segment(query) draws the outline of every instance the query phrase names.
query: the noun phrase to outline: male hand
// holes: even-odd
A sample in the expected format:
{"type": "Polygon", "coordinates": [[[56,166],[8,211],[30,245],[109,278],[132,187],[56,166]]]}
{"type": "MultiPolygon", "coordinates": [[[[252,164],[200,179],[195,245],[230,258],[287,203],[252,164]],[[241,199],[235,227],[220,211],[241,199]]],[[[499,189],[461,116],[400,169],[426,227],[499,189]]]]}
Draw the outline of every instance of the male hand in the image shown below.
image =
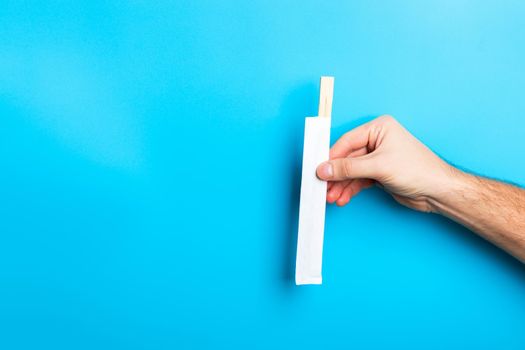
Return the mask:
{"type": "Polygon", "coordinates": [[[426,211],[431,210],[428,200],[444,191],[456,170],[441,159],[406,130],[392,116],[381,116],[346,133],[334,144],[330,151],[330,160],[320,165],[317,169],[317,174],[320,179],[328,181],[327,201],[331,203],[335,202],[340,206],[346,205],[359,191],[376,183],[381,186],[388,192],[400,203],[417,210],[426,211]]]}
{"type": "Polygon", "coordinates": [[[390,193],[398,202],[411,208],[423,211],[431,211],[448,217],[478,233],[482,237],[500,247],[525,263],[525,190],[513,185],[463,172],[447,164],[407,131],[392,116],[383,116],[350,131],[341,137],[330,150],[330,160],[318,166],[317,171],[319,178],[329,181],[327,201],[336,203],[341,206],[345,205],[362,189],[377,183],[390,193]]]}

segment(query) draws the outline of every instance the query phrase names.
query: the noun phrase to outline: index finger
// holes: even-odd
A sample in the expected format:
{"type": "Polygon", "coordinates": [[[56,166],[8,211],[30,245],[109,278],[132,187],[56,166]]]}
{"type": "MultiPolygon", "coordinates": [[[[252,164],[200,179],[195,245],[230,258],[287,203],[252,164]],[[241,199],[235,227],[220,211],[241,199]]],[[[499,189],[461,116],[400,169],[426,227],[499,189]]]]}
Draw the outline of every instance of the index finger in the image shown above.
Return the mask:
{"type": "Polygon", "coordinates": [[[370,122],[361,125],[349,131],[339,138],[330,150],[330,159],[346,157],[352,152],[358,150],[367,146],[369,141],[370,122]]]}

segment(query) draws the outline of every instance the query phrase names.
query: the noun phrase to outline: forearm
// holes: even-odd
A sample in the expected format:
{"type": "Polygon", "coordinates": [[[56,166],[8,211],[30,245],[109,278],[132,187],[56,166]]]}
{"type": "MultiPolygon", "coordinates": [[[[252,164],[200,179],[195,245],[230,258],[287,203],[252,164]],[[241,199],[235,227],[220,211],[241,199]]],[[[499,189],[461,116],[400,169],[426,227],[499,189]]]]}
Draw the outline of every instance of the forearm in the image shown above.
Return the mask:
{"type": "Polygon", "coordinates": [[[462,224],[508,252],[521,261],[525,263],[525,190],[509,184],[465,173],[451,167],[451,176],[446,187],[428,199],[432,211],[448,217],[462,224]]]}

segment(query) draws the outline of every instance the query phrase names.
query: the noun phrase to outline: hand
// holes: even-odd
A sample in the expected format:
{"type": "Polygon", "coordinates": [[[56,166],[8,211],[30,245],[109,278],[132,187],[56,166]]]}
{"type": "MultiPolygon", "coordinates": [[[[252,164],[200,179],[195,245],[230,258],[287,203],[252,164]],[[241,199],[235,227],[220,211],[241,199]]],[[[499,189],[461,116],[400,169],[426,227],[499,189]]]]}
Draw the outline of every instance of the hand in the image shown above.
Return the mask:
{"type": "Polygon", "coordinates": [[[432,211],[428,200],[446,190],[447,186],[456,170],[441,159],[406,130],[392,116],[381,116],[348,132],[339,139],[330,150],[330,161],[320,164],[317,170],[317,174],[320,179],[328,181],[327,201],[331,203],[335,202],[340,206],[346,205],[357,193],[375,183],[381,186],[388,192],[400,203],[411,208],[422,211],[432,211]]]}

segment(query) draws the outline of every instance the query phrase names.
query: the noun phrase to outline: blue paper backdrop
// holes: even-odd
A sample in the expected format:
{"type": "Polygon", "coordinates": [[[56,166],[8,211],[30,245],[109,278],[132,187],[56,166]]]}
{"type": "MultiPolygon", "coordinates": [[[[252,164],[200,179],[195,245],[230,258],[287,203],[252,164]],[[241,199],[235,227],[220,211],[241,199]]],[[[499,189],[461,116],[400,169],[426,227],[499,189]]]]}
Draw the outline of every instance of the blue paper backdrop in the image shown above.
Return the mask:
{"type": "Polygon", "coordinates": [[[357,196],[347,208],[328,207],[327,213],[323,286],[297,287],[293,284],[296,230],[304,117],[317,112],[318,80],[321,75],[335,75],[332,141],[350,128],[383,113],[393,114],[410,130],[447,160],[483,174],[525,184],[525,25],[525,3],[521,1],[300,1],[0,1],[0,348],[5,349],[278,349],[395,349],[525,349],[525,267],[461,227],[438,216],[408,211],[376,188],[357,196]]]}

